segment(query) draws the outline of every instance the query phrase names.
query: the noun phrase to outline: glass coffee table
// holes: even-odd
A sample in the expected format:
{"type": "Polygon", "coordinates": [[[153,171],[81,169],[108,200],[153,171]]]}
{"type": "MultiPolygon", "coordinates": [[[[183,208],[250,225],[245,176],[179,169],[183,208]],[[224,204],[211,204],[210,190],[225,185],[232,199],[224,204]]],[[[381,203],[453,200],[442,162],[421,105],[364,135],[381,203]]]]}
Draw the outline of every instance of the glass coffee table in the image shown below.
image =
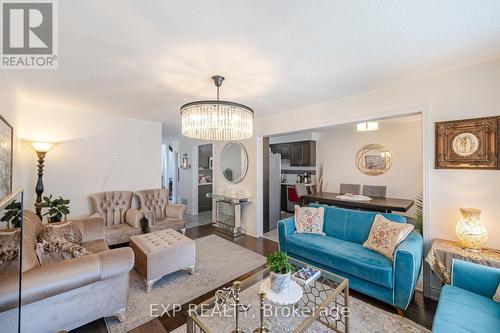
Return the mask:
{"type": "MultiPolygon", "coordinates": [[[[187,327],[188,333],[273,332],[289,332],[293,333],[312,332],[349,332],[349,292],[348,279],[318,268],[321,272],[320,277],[306,285],[301,285],[303,296],[295,305],[283,305],[275,304],[264,298],[262,307],[259,295],[261,282],[270,277],[269,269],[265,268],[240,282],[236,282],[233,288],[223,291],[217,291],[212,297],[197,305],[191,305],[188,312],[187,327]],[[229,304],[221,304],[221,299],[230,300],[229,304]],[[265,319],[261,327],[261,317],[265,319]],[[239,299],[236,306],[234,298],[239,299]],[[236,324],[236,317],[238,317],[238,328],[236,324]],[[262,327],[268,330],[258,330],[262,327]],[[238,292],[234,293],[237,288],[238,292]]],[[[305,266],[312,266],[290,258],[294,272],[305,266]]]]}

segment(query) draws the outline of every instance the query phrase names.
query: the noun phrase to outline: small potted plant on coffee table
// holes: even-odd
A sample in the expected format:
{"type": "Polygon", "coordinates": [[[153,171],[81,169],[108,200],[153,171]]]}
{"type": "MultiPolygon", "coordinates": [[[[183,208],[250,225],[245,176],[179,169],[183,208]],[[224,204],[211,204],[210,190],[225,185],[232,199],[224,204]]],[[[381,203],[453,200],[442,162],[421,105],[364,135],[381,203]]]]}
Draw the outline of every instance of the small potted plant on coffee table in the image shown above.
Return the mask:
{"type": "Polygon", "coordinates": [[[270,270],[271,290],[276,293],[284,293],[288,292],[290,284],[292,267],[286,254],[282,252],[275,252],[267,257],[267,264],[270,270]]]}

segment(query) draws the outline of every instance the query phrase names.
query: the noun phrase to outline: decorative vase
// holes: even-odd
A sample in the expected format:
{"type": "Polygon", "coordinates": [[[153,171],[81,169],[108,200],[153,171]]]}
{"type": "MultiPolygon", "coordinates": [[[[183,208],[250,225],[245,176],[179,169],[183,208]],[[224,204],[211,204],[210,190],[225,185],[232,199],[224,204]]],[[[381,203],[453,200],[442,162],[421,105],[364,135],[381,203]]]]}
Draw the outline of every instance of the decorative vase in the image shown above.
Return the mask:
{"type": "Polygon", "coordinates": [[[463,246],[467,248],[472,250],[479,251],[485,244],[487,240],[487,231],[484,225],[480,221],[480,216],[481,210],[472,208],[459,208],[462,215],[456,226],[456,233],[459,239],[463,246]]]}
{"type": "Polygon", "coordinates": [[[291,272],[285,273],[286,274],[281,274],[273,272],[271,272],[270,275],[271,286],[271,290],[276,293],[287,293],[289,289],[291,278],[291,272]]]}

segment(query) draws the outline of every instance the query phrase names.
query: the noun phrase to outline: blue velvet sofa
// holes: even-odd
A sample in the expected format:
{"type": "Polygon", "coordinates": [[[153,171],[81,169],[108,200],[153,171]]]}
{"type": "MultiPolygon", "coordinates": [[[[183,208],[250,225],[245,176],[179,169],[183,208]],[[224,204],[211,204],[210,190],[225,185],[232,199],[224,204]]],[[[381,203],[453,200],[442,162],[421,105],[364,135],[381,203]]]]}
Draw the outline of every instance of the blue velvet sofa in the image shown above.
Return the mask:
{"type": "Polygon", "coordinates": [[[444,285],[441,291],[437,310],[433,322],[432,332],[437,333],[451,332],[458,333],[466,332],[485,333],[500,332],[500,303],[495,302],[492,298],[500,282],[500,269],[485,266],[456,259],[452,262],[451,285],[444,285]]]}
{"type": "MultiPolygon", "coordinates": [[[[342,276],[349,279],[349,287],[355,290],[392,305],[401,310],[406,310],[412,298],[421,267],[423,251],[423,240],[420,234],[414,231],[410,233],[407,237],[396,249],[393,261],[378,253],[366,248],[362,245],[368,237],[376,212],[372,212],[344,209],[331,206],[324,206],[325,210],[323,230],[326,236],[314,234],[295,233],[294,217],[278,221],[278,234],[280,250],[286,253],[291,257],[342,276]]],[[[399,214],[380,214],[395,222],[406,223],[406,218],[399,214]]],[[[320,207],[316,203],[309,206],[320,207]]]]}

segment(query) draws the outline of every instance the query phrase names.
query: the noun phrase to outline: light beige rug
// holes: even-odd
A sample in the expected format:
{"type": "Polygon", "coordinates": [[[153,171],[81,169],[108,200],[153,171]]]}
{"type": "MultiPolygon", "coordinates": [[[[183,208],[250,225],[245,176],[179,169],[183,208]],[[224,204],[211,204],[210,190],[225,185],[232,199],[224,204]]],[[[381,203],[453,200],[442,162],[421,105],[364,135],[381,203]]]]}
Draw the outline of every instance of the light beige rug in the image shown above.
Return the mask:
{"type": "Polygon", "coordinates": [[[159,281],[155,284],[151,293],[146,294],[143,280],[134,269],[130,274],[129,301],[126,315],[128,321],[121,323],[113,317],[105,319],[109,332],[114,333],[126,332],[153,319],[150,315],[150,304],[162,304],[166,306],[170,304],[183,304],[204,294],[260,266],[265,263],[265,257],[231,242],[214,235],[196,239],[196,267],[193,275],[183,271],[170,274],[159,281]]]}

